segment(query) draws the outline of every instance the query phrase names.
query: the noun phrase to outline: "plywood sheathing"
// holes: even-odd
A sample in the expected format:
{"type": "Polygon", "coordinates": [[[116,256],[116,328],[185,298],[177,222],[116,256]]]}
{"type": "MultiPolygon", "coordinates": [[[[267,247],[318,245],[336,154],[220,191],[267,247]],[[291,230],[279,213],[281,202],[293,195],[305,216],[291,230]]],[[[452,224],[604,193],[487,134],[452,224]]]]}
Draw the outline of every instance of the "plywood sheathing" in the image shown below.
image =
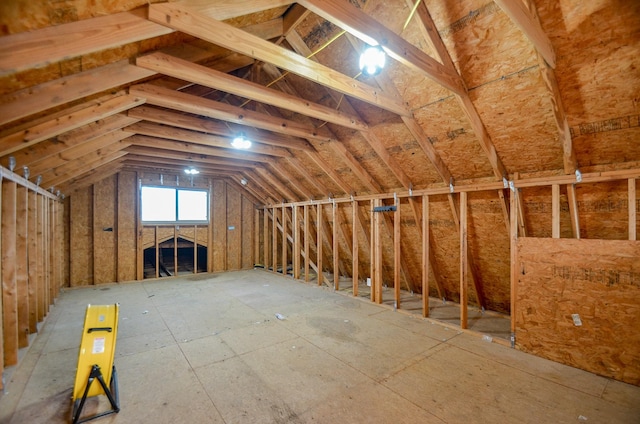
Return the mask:
{"type": "Polygon", "coordinates": [[[517,346],[523,350],[563,363],[636,385],[640,384],[640,334],[637,330],[637,322],[640,315],[639,289],[640,283],[640,245],[633,241],[574,240],[566,239],[523,238],[518,241],[518,276],[516,321],[517,325],[517,346]]]}
{"type": "Polygon", "coordinates": [[[550,38],[557,55],[557,78],[572,136],[578,162],[583,169],[588,169],[597,164],[611,164],[619,162],[632,162],[640,160],[640,149],[628,149],[638,138],[640,131],[638,116],[640,112],[638,97],[640,90],[640,60],[637,53],[638,41],[640,37],[640,5],[636,2],[615,2],[595,1],[585,5],[575,0],[567,0],[562,2],[536,1],[543,29],[550,38]],[[566,13],[573,8],[580,8],[581,13],[566,13]],[[608,31],[600,31],[603,26],[607,27],[608,31]]]}

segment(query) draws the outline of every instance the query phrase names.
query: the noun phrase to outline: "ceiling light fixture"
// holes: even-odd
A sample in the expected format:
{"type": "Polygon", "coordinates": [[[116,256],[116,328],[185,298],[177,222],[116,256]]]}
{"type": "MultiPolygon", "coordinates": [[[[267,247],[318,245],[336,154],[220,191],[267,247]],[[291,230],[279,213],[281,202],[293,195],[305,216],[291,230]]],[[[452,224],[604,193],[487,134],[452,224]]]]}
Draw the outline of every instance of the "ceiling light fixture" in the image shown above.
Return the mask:
{"type": "Polygon", "coordinates": [[[252,143],[250,140],[245,137],[243,133],[241,133],[233,139],[231,143],[232,147],[236,148],[237,149],[248,149],[251,147],[252,143]]]}
{"type": "Polygon", "coordinates": [[[367,46],[360,56],[359,66],[361,71],[365,74],[371,76],[379,74],[385,65],[386,59],[386,54],[378,44],[377,46],[367,46]]]}
{"type": "Polygon", "coordinates": [[[241,178],[240,183],[245,186],[249,183],[248,182],[245,178],[241,178]]]}
{"type": "Polygon", "coordinates": [[[196,169],[192,167],[184,170],[185,173],[189,175],[195,175],[199,174],[199,171],[196,169]]]}

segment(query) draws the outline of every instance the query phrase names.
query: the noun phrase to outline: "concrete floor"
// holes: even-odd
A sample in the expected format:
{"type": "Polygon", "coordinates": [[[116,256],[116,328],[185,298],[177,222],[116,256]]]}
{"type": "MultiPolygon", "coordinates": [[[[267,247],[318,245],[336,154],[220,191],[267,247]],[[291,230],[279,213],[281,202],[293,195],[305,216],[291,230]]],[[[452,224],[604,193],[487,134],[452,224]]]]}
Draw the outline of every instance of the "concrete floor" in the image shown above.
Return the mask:
{"type": "MultiPolygon", "coordinates": [[[[121,304],[115,363],[119,374],[121,412],[94,421],[106,423],[449,423],[640,423],[640,387],[624,384],[516,351],[503,345],[389,308],[260,270],[216,274],[206,274],[63,291],[41,331],[10,378],[0,401],[0,423],[69,423],[72,390],[86,304],[121,304]]],[[[93,398],[88,408],[101,408],[104,396],[93,398]]]]}

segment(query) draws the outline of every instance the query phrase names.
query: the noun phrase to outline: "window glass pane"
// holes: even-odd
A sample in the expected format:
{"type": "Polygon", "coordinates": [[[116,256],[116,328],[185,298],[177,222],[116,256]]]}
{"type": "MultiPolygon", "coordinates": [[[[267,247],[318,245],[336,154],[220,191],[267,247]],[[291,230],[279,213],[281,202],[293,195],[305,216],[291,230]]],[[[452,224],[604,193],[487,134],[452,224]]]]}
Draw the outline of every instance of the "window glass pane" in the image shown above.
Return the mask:
{"type": "Polygon", "coordinates": [[[178,190],[178,221],[207,221],[208,217],[207,212],[208,210],[207,191],[182,190],[178,190]]]}
{"type": "Polygon", "coordinates": [[[171,188],[153,187],[145,187],[141,188],[141,205],[142,221],[159,222],[172,222],[176,220],[176,200],[175,189],[171,188]]]}

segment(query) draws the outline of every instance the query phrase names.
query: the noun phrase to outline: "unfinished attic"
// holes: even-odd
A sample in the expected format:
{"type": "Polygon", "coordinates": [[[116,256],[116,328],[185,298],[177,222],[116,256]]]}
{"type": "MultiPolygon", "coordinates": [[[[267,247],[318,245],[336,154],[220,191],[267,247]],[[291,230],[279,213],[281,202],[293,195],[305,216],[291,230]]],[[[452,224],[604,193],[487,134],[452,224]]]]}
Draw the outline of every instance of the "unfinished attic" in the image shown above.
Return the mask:
{"type": "MultiPolygon", "coordinates": [[[[549,363],[585,377],[558,384],[580,391],[585,381],[596,381],[593,398],[577,396],[592,415],[613,413],[597,422],[637,422],[640,412],[640,261],[638,180],[640,176],[640,2],[617,0],[253,0],[109,1],[105,0],[17,1],[0,2],[1,317],[0,364],[3,388],[26,402],[28,384],[18,378],[47,330],[70,316],[81,325],[82,301],[69,313],[65,305],[84,291],[90,303],[126,288],[143,287],[149,295],[145,302],[160,302],[163,285],[173,284],[173,309],[196,320],[189,308],[208,315],[216,309],[196,306],[220,296],[252,289],[253,302],[282,286],[303,297],[286,300],[287,290],[278,295],[282,310],[313,298],[326,307],[324,319],[301,318],[331,326],[324,336],[353,321],[331,311],[340,301],[382,312],[383,320],[368,309],[373,327],[393,324],[397,332],[440,328],[476,344],[466,350],[521,355],[514,363],[549,363]],[[367,47],[383,61],[376,70],[360,62],[367,47]],[[191,306],[176,306],[189,296],[191,306]]],[[[431,409],[437,393],[415,398],[404,393],[431,382],[409,366],[420,362],[405,349],[368,376],[389,391],[394,369],[406,364],[410,383],[394,385],[394,395],[412,407],[390,406],[384,393],[369,410],[382,422],[434,422],[572,422],[590,416],[553,401],[542,419],[535,403],[508,408],[531,408],[530,418],[506,418],[482,400],[474,411],[458,398],[456,407],[431,409]]],[[[283,400],[287,410],[269,418],[258,409],[239,419],[233,401],[223,409],[210,394],[222,422],[320,422],[366,422],[353,404],[327,416],[292,399],[283,400]]],[[[21,422],[21,399],[3,394],[0,421],[21,422]]],[[[279,322],[268,307],[269,326],[282,325],[295,332],[295,319],[279,322]]],[[[354,331],[343,331],[339,342],[366,344],[354,331]]],[[[536,368],[526,374],[542,381],[555,379],[536,368]]],[[[76,333],[71,334],[68,355],[77,358],[76,333]]],[[[407,346],[420,346],[423,336],[412,332],[407,346]]],[[[381,329],[386,345],[403,345],[381,329]]],[[[449,361],[451,371],[467,368],[473,366],[449,361]]],[[[499,391],[510,400],[512,387],[506,383],[499,391]]],[[[26,420],[32,422],[59,422],[50,416],[26,420]]],[[[125,295],[116,301],[130,316],[125,295]]],[[[422,360],[439,356],[422,350],[422,360]]],[[[128,420],[124,409],[114,420],[128,420]]],[[[163,317],[170,333],[173,319],[163,317]]],[[[238,308],[250,301],[234,299],[238,308]]]]}

